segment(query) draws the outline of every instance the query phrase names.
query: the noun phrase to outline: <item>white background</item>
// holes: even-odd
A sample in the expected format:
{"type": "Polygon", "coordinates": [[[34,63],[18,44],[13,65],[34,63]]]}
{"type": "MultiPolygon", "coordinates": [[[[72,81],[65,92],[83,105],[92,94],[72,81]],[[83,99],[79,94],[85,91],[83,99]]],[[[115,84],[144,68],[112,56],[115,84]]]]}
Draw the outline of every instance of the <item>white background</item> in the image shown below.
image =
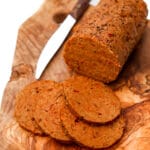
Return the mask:
{"type": "MultiPolygon", "coordinates": [[[[35,13],[40,7],[44,0],[1,0],[0,3],[0,104],[2,97],[4,88],[9,79],[11,70],[11,66],[13,58],[16,42],[18,30],[19,26],[29,17],[35,13]]],[[[150,9],[150,0],[145,0],[148,5],[149,11],[150,9]]],[[[150,18],[150,15],[147,17],[150,18]]]]}

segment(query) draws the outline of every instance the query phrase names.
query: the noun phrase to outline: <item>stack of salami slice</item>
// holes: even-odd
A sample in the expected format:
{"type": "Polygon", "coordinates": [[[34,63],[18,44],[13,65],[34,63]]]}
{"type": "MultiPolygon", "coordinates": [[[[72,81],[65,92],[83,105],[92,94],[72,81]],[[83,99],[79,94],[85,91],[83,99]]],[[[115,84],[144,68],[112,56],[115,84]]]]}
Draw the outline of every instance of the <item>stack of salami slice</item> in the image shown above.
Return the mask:
{"type": "Polygon", "coordinates": [[[53,81],[46,80],[36,81],[28,85],[23,89],[19,93],[16,99],[15,110],[15,115],[16,119],[21,126],[26,129],[36,134],[43,134],[48,135],[53,138],[62,142],[67,143],[74,142],[80,145],[92,148],[102,148],[109,147],[121,138],[125,125],[125,121],[121,111],[120,101],[111,89],[107,86],[102,83],[86,77],[76,75],[61,83],[57,83],[53,81]]]}

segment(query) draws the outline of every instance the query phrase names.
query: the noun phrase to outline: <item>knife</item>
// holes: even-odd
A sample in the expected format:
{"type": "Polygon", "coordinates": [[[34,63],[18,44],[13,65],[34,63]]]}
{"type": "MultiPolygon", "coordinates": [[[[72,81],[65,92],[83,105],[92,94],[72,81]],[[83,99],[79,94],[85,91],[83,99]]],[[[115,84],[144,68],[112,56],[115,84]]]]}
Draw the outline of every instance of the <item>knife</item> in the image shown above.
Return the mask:
{"type": "Polygon", "coordinates": [[[71,12],[72,13],[68,14],[66,18],[56,31],[51,37],[48,41],[43,49],[41,54],[38,60],[35,74],[35,78],[38,79],[40,78],[47,65],[51,59],[52,59],[55,54],[59,49],[65,40],[67,36],[75,24],[80,18],[86,10],[88,8],[89,4],[96,6],[98,4],[99,0],[78,0],[77,4],[75,6],[71,12]]]}

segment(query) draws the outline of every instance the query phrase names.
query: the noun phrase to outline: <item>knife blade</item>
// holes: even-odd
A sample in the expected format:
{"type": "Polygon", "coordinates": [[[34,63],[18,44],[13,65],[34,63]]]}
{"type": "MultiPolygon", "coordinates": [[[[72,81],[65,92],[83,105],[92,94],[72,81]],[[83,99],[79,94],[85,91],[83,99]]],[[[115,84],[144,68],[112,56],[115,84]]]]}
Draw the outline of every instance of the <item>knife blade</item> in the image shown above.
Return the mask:
{"type": "Polygon", "coordinates": [[[36,68],[35,77],[37,79],[39,79],[41,76],[46,67],[49,62],[53,57],[55,54],[59,49],[65,40],[67,36],[70,32],[73,27],[83,14],[85,12],[89,5],[90,4],[95,6],[100,1],[98,0],[78,0],[77,4],[75,6],[71,12],[65,19],[61,25],[60,25],[56,31],[51,37],[48,41],[43,49],[41,54],[38,60],[36,68]]]}

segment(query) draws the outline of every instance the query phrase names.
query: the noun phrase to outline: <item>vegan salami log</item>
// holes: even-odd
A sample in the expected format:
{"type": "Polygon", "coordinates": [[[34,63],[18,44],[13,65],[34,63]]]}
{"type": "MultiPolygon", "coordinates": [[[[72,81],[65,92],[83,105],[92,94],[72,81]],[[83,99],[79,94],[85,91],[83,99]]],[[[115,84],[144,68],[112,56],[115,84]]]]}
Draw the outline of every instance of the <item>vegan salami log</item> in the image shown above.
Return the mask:
{"type": "Polygon", "coordinates": [[[64,57],[67,64],[72,70],[82,75],[94,78],[94,79],[108,83],[115,80],[120,72],[128,57],[140,39],[143,33],[147,23],[146,16],[147,18],[147,9],[146,5],[143,0],[103,0],[95,7],[90,7],[88,10],[80,20],[78,24],[73,29],[70,36],[64,46],[64,57]]]}

